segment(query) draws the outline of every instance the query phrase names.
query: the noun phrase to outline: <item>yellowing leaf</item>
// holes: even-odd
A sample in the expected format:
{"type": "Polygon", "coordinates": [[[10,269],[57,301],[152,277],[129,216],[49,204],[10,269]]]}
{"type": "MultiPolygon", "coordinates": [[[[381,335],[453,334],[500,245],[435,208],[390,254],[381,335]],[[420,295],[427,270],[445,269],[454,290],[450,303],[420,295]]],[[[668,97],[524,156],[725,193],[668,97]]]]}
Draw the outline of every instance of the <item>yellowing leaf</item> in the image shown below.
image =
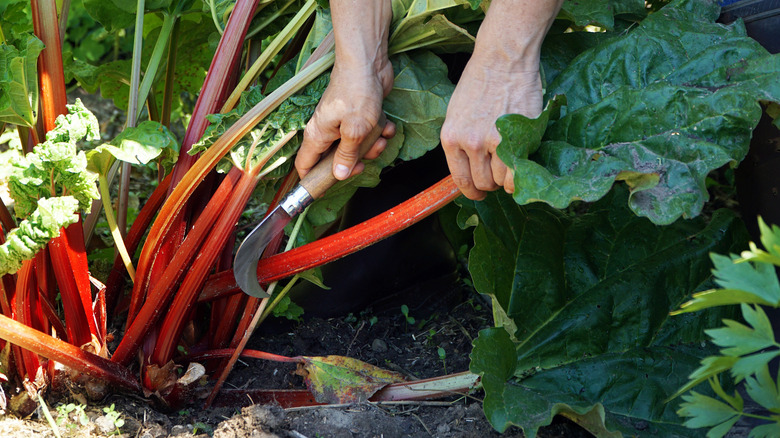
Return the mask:
{"type": "Polygon", "coordinates": [[[349,403],[365,401],[382,388],[390,384],[408,380],[399,373],[388,371],[350,357],[331,355],[322,357],[314,357],[304,356],[297,371],[299,375],[303,376],[307,386],[319,403],[349,403]]]}

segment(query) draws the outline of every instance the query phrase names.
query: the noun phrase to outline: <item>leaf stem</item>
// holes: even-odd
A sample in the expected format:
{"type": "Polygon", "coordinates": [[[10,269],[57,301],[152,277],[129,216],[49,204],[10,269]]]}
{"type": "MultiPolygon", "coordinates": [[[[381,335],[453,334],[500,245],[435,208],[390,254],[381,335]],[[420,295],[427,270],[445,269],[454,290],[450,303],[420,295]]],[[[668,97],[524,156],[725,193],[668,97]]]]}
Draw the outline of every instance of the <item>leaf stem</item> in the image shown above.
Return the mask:
{"type": "Polygon", "coordinates": [[[230,111],[237,103],[240,97],[241,93],[247,89],[252,81],[268,66],[273,59],[293,37],[297,31],[306,21],[316,8],[316,0],[308,0],[295,16],[274,39],[253,64],[243,77],[239,83],[223,105],[221,111],[223,113],[230,111]]]}
{"type": "Polygon", "coordinates": [[[113,213],[113,209],[110,202],[110,194],[108,188],[108,182],[105,175],[99,175],[99,189],[107,222],[117,249],[122,259],[132,282],[135,278],[135,271],[130,257],[125,246],[123,238],[118,227],[113,213]]]}

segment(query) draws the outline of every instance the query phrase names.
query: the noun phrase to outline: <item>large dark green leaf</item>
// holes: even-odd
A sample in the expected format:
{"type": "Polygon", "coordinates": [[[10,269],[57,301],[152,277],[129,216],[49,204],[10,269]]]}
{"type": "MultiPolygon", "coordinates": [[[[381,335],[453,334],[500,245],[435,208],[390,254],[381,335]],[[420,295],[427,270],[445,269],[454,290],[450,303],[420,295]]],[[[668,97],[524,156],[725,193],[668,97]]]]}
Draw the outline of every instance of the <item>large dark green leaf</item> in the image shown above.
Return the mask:
{"type": "Polygon", "coordinates": [[[603,27],[607,29],[612,29],[614,25],[614,18],[618,15],[625,15],[641,17],[645,14],[645,1],[641,0],[592,0],[588,1],[576,0],[565,0],[562,6],[560,15],[563,17],[572,21],[578,26],[595,25],[603,27]]]}
{"type": "Polygon", "coordinates": [[[659,429],[661,437],[681,429],[682,420],[675,417],[673,407],[665,408],[661,402],[679,387],[705,354],[671,346],[703,340],[703,330],[720,315],[714,314],[683,320],[668,315],[695,291],[703,289],[712,280],[707,253],[733,251],[746,240],[744,229],[731,211],[717,211],[708,224],[703,219],[683,221],[662,228],[632,214],[626,205],[626,190],[617,190],[589,208],[587,212],[573,217],[542,204],[519,206],[506,194],[491,193],[484,202],[464,202],[463,216],[476,214],[479,219],[469,265],[476,289],[492,298],[496,325],[504,327],[513,352],[513,371],[507,375],[507,359],[481,360],[482,354],[503,355],[494,333],[486,333],[484,343],[475,343],[472,371],[493,375],[496,380],[492,386],[484,380],[486,392],[485,409],[494,426],[501,430],[511,424],[521,425],[531,434],[561,409],[572,409],[571,415],[585,415],[601,404],[605,410],[607,429],[630,432],[633,423],[659,429]],[[577,376],[580,387],[572,388],[572,376],[577,376]],[[677,378],[672,381],[669,370],[674,367],[677,378]],[[602,366],[600,374],[591,370],[602,366]],[[672,421],[676,426],[661,426],[672,421]]]}
{"type": "Polygon", "coordinates": [[[725,26],[713,22],[718,13],[718,6],[703,0],[687,0],[677,2],[650,16],[633,30],[623,36],[612,38],[580,55],[558,75],[547,91],[551,95],[564,94],[567,100],[566,114],[550,126],[536,154],[526,160],[516,147],[517,141],[528,134],[522,128],[503,127],[504,140],[499,147],[515,170],[515,201],[525,204],[539,199],[561,209],[576,199],[594,201],[603,196],[616,181],[625,181],[632,191],[629,203],[634,212],[659,224],[668,224],[680,217],[693,217],[699,214],[707,197],[704,182],[710,170],[742,160],[747,150],[751,133],[761,114],[758,100],[780,101],[780,58],[770,55],[756,42],[746,36],[741,25],[725,26]]]}

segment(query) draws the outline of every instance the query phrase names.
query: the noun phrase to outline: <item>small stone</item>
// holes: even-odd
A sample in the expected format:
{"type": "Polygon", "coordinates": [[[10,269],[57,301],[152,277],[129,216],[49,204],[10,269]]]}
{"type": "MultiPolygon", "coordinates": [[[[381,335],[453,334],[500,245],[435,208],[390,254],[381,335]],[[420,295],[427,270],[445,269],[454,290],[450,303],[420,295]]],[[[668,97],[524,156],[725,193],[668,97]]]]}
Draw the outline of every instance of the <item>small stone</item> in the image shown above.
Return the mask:
{"type": "Polygon", "coordinates": [[[373,351],[379,353],[383,353],[387,351],[388,347],[385,341],[381,339],[377,338],[373,340],[371,347],[373,351]]]}
{"type": "Polygon", "coordinates": [[[186,426],[182,425],[175,425],[171,428],[171,432],[170,434],[174,436],[178,435],[182,435],[190,432],[188,428],[186,426]]]}
{"type": "Polygon", "coordinates": [[[446,424],[440,424],[437,428],[437,435],[442,436],[443,436],[449,433],[451,429],[450,425],[445,423],[446,424]]]}
{"type": "Polygon", "coordinates": [[[96,418],[95,417],[94,422],[100,432],[104,434],[110,434],[115,430],[115,426],[114,421],[106,416],[100,416],[96,418]]]}

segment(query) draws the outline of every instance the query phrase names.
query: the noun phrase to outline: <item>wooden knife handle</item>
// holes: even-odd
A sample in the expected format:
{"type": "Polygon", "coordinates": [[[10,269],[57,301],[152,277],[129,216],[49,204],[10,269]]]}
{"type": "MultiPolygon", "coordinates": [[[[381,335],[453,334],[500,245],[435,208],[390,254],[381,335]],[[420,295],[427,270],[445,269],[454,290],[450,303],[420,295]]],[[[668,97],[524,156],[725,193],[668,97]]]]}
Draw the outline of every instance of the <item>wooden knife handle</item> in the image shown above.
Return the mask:
{"type": "MultiPolygon", "coordinates": [[[[313,199],[317,199],[321,196],[338,181],[332,173],[333,161],[338,144],[336,143],[330,149],[301,181],[300,185],[304,187],[313,199]]],[[[363,157],[369,150],[380,136],[387,122],[386,115],[382,113],[378,122],[359,146],[359,157],[363,157]]]]}

